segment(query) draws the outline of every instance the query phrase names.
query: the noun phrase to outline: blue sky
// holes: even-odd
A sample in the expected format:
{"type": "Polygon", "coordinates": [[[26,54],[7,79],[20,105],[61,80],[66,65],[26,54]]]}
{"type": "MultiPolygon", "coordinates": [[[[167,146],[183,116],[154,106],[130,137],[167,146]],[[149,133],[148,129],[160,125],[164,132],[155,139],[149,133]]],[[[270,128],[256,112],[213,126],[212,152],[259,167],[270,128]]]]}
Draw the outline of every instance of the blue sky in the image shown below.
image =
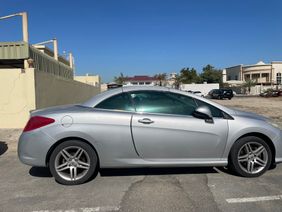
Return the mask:
{"type": "MultiPolygon", "coordinates": [[[[74,1],[52,0],[48,1],[30,0],[0,0],[0,16],[22,11],[27,11],[29,15],[30,42],[35,43],[57,37],[59,44],[59,52],[72,51],[75,57],[76,67],[76,74],[82,74],[89,73],[101,75],[104,82],[108,82],[121,73],[125,75],[151,75],[164,72],[177,72],[184,67],[194,67],[200,72],[205,64],[211,64],[218,68],[222,68],[238,64],[253,64],[260,60],[267,62],[275,60],[282,60],[282,1],[278,0],[182,0],[87,0],[74,1]]],[[[8,41],[21,40],[21,18],[14,18],[0,22],[0,41],[8,41]]]]}

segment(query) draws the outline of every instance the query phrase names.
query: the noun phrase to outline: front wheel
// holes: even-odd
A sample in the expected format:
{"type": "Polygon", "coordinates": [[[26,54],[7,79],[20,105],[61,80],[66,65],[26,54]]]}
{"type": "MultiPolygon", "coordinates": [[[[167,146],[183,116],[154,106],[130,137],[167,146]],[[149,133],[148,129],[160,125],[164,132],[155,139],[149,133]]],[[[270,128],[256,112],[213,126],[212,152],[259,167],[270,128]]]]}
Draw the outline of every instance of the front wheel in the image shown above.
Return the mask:
{"type": "Polygon", "coordinates": [[[234,145],[231,150],[229,160],[229,167],[234,171],[241,176],[246,177],[256,177],[260,176],[268,170],[271,164],[272,158],[272,153],[268,145],[265,141],[260,138],[253,136],[247,136],[249,137],[244,137],[238,140],[234,145]]]}
{"type": "Polygon", "coordinates": [[[49,163],[49,167],[52,174],[56,180],[58,182],[65,185],[74,185],[81,184],[89,180],[93,175],[97,167],[98,159],[97,155],[92,147],[88,144],[81,141],[75,140],[69,140],[71,141],[66,141],[58,145],[54,150],[51,155],[49,163]]]}

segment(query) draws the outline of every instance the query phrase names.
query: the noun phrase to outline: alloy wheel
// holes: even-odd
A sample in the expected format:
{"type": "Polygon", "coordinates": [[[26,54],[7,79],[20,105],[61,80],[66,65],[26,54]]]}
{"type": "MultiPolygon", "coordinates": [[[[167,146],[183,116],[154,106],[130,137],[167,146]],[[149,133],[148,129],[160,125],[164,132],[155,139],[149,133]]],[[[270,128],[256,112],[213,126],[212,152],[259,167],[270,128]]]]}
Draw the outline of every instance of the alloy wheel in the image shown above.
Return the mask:
{"type": "Polygon", "coordinates": [[[56,155],[55,160],[55,169],[58,175],[62,178],[67,181],[76,181],[84,177],[87,173],[90,167],[90,158],[88,154],[82,147],[76,146],[70,146],[64,148],[56,155]]]}
{"type": "Polygon", "coordinates": [[[268,153],[266,149],[261,143],[255,142],[248,142],[240,148],[238,154],[238,162],[241,169],[250,174],[256,174],[260,172],[265,168],[268,163],[269,157],[268,153]]]}

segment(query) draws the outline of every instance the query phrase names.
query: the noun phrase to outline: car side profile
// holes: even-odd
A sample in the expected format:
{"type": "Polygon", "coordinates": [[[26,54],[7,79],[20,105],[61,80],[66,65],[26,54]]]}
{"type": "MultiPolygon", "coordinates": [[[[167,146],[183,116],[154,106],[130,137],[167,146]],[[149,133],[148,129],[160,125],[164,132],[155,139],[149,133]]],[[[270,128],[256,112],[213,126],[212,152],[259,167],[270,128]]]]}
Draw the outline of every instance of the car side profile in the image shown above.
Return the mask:
{"type": "Polygon", "coordinates": [[[33,111],[29,120],[19,140],[18,147],[19,158],[23,163],[33,166],[48,167],[57,182],[71,185],[84,183],[90,179],[96,170],[103,168],[158,167],[222,166],[227,166],[243,177],[257,177],[263,174],[271,166],[282,162],[282,131],[269,120],[261,116],[228,108],[201,97],[178,90],[155,86],[133,87],[128,86],[110,90],[97,95],[88,101],[80,105],[72,105],[56,107],[33,111]]]}

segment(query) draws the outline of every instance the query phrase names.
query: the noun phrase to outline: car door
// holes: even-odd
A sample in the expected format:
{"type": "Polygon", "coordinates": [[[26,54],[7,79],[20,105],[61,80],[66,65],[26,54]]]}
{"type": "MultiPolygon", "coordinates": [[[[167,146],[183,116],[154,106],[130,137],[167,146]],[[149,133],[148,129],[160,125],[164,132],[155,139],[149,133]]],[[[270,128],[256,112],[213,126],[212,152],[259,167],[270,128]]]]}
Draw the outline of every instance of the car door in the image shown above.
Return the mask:
{"type": "MultiPolygon", "coordinates": [[[[132,121],[132,134],[137,151],[142,158],[148,160],[195,159],[219,159],[223,153],[225,147],[227,136],[227,120],[220,117],[214,117],[214,123],[208,123],[204,120],[193,117],[192,114],[197,105],[193,98],[183,95],[169,92],[149,91],[140,91],[138,92],[131,92],[130,94],[135,104],[136,112],[133,116],[132,121]]],[[[214,107],[214,113],[218,112],[214,107]]]]}
{"type": "Polygon", "coordinates": [[[99,156],[102,163],[103,167],[110,167],[115,166],[118,164],[123,164],[123,161],[130,158],[138,158],[132,139],[131,128],[130,129],[132,114],[136,112],[133,106],[132,106],[130,97],[125,93],[119,93],[104,100],[95,106],[93,113],[86,117],[89,123],[89,127],[87,129],[89,130],[95,141],[96,146],[99,150],[100,155],[99,156]]]}

